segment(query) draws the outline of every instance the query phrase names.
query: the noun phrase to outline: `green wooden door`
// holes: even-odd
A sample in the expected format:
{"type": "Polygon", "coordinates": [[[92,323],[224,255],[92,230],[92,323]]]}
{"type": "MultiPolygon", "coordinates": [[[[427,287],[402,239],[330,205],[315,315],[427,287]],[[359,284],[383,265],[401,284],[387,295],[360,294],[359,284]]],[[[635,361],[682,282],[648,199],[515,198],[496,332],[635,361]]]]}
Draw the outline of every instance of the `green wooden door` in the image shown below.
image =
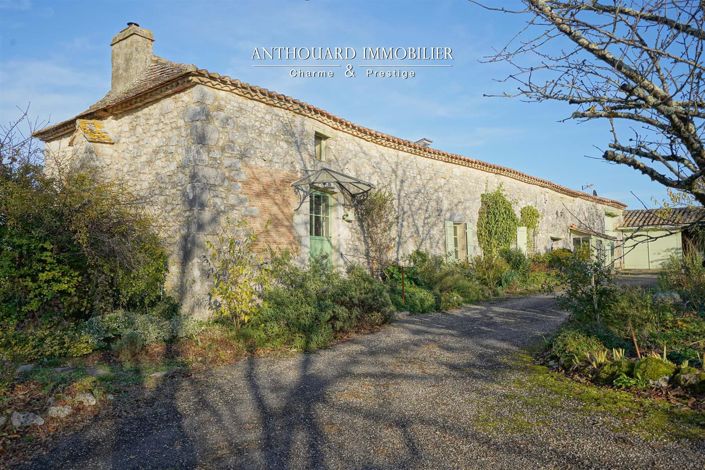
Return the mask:
{"type": "Polygon", "coordinates": [[[325,257],[328,263],[332,263],[332,255],[333,251],[332,246],[330,219],[330,196],[324,193],[313,192],[310,196],[310,256],[313,258],[325,257]]]}

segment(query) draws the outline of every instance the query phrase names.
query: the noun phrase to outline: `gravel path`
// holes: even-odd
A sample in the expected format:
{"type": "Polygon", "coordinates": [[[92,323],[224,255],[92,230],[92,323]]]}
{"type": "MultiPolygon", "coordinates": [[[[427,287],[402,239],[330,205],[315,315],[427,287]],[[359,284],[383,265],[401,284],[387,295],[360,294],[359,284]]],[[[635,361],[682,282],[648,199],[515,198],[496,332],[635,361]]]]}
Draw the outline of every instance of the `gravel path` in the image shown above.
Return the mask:
{"type": "Polygon", "coordinates": [[[99,418],[80,433],[64,437],[48,454],[32,462],[32,468],[181,468],[185,467],[268,468],[616,468],[704,468],[705,446],[701,443],[646,442],[607,430],[599,421],[562,409],[538,425],[517,433],[492,432],[479,424],[489,415],[499,413],[492,406],[497,397],[505,397],[522,370],[505,359],[558,326],[564,317],[550,297],[537,296],[497,301],[467,308],[463,312],[409,317],[397,321],[377,333],[361,336],[328,350],[282,358],[255,358],[193,377],[169,377],[154,389],[145,389],[137,404],[125,409],[123,417],[107,416],[99,418]]]}

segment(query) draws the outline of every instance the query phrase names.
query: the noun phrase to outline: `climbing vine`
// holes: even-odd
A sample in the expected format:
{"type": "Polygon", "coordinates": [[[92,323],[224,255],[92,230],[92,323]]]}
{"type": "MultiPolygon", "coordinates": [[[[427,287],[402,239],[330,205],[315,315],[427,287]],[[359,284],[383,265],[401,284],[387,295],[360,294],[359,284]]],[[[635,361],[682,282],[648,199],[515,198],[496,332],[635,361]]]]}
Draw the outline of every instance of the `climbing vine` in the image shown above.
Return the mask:
{"type": "Polygon", "coordinates": [[[379,277],[389,263],[391,253],[394,246],[395,238],[394,228],[397,214],[392,193],[385,190],[373,190],[367,197],[355,204],[356,217],[361,231],[364,248],[369,271],[372,276],[379,277]]]}
{"type": "Polygon", "coordinates": [[[535,230],[538,226],[540,215],[539,211],[534,207],[529,205],[522,208],[520,212],[520,226],[524,226],[531,230],[535,230]]]}
{"type": "Polygon", "coordinates": [[[487,193],[481,194],[481,204],[478,217],[478,227],[477,231],[479,244],[485,256],[496,256],[501,249],[505,248],[509,248],[516,239],[516,233],[518,224],[518,220],[511,203],[505,195],[501,186],[494,191],[487,193]]]}
{"type": "Polygon", "coordinates": [[[520,212],[520,226],[524,226],[527,227],[527,248],[529,253],[534,253],[535,249],[535,234],[539,224],[540,215],[539,211],[533,206],[529,205],[523,207],[520,212]]]}

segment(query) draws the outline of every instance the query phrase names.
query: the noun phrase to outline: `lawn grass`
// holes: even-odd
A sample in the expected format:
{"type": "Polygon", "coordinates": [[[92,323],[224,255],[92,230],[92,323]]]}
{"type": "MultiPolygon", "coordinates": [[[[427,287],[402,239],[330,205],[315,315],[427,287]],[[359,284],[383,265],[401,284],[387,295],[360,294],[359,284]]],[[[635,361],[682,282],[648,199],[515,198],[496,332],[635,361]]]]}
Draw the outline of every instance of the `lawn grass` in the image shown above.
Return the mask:
{"type": "Polygon", "coordinates": [[[489,432],[499,432],[513,434],[529,434],[543,428],[552,426],[557,416],[574,416],[578,419],[590,417],[613,432],[626,433],[648,440],[661,440],[670,441],[682,439],[697,440],[705,439],[705,414],[680,403],[673,403],[660,399],[639,396],[628,392],[573,380],[542,365],[535,364],[530,353],[521,353],[510,360],[511,367],[520,372],[504,394],[493,399],[477,417],[475,424],[479,429],[489,432]]]}

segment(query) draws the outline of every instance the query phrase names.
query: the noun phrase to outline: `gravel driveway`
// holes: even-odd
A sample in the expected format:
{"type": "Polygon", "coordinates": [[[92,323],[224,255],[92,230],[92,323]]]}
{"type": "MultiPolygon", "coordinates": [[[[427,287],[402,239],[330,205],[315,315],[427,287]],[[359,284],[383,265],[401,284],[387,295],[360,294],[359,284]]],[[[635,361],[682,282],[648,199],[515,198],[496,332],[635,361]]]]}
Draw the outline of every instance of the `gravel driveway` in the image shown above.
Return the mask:
{"type": "Polygon", "coordinates": [[[499,396],[504,396],[523,370],[505,359],[557,327],[564,318],[551,298],[539,296],[497,301],[464,309],[460,312],[409,317],[396,321],[378,333],[361,336],[318,353],[279,358],[254,358],[192,377],[169,377],[154,389],[145,389],[142,396],[119,417],[101,416],[80,433],[62,438],[47,455],[32,462],[33,468],[180,468],[184,467],[269,468],[599,468],[704,468],[705,447],[701,442],[646,442],[609,431],[597,421],[563,410],[538,426],[519,433],[494,433],[479,425],[499,396]]]}

